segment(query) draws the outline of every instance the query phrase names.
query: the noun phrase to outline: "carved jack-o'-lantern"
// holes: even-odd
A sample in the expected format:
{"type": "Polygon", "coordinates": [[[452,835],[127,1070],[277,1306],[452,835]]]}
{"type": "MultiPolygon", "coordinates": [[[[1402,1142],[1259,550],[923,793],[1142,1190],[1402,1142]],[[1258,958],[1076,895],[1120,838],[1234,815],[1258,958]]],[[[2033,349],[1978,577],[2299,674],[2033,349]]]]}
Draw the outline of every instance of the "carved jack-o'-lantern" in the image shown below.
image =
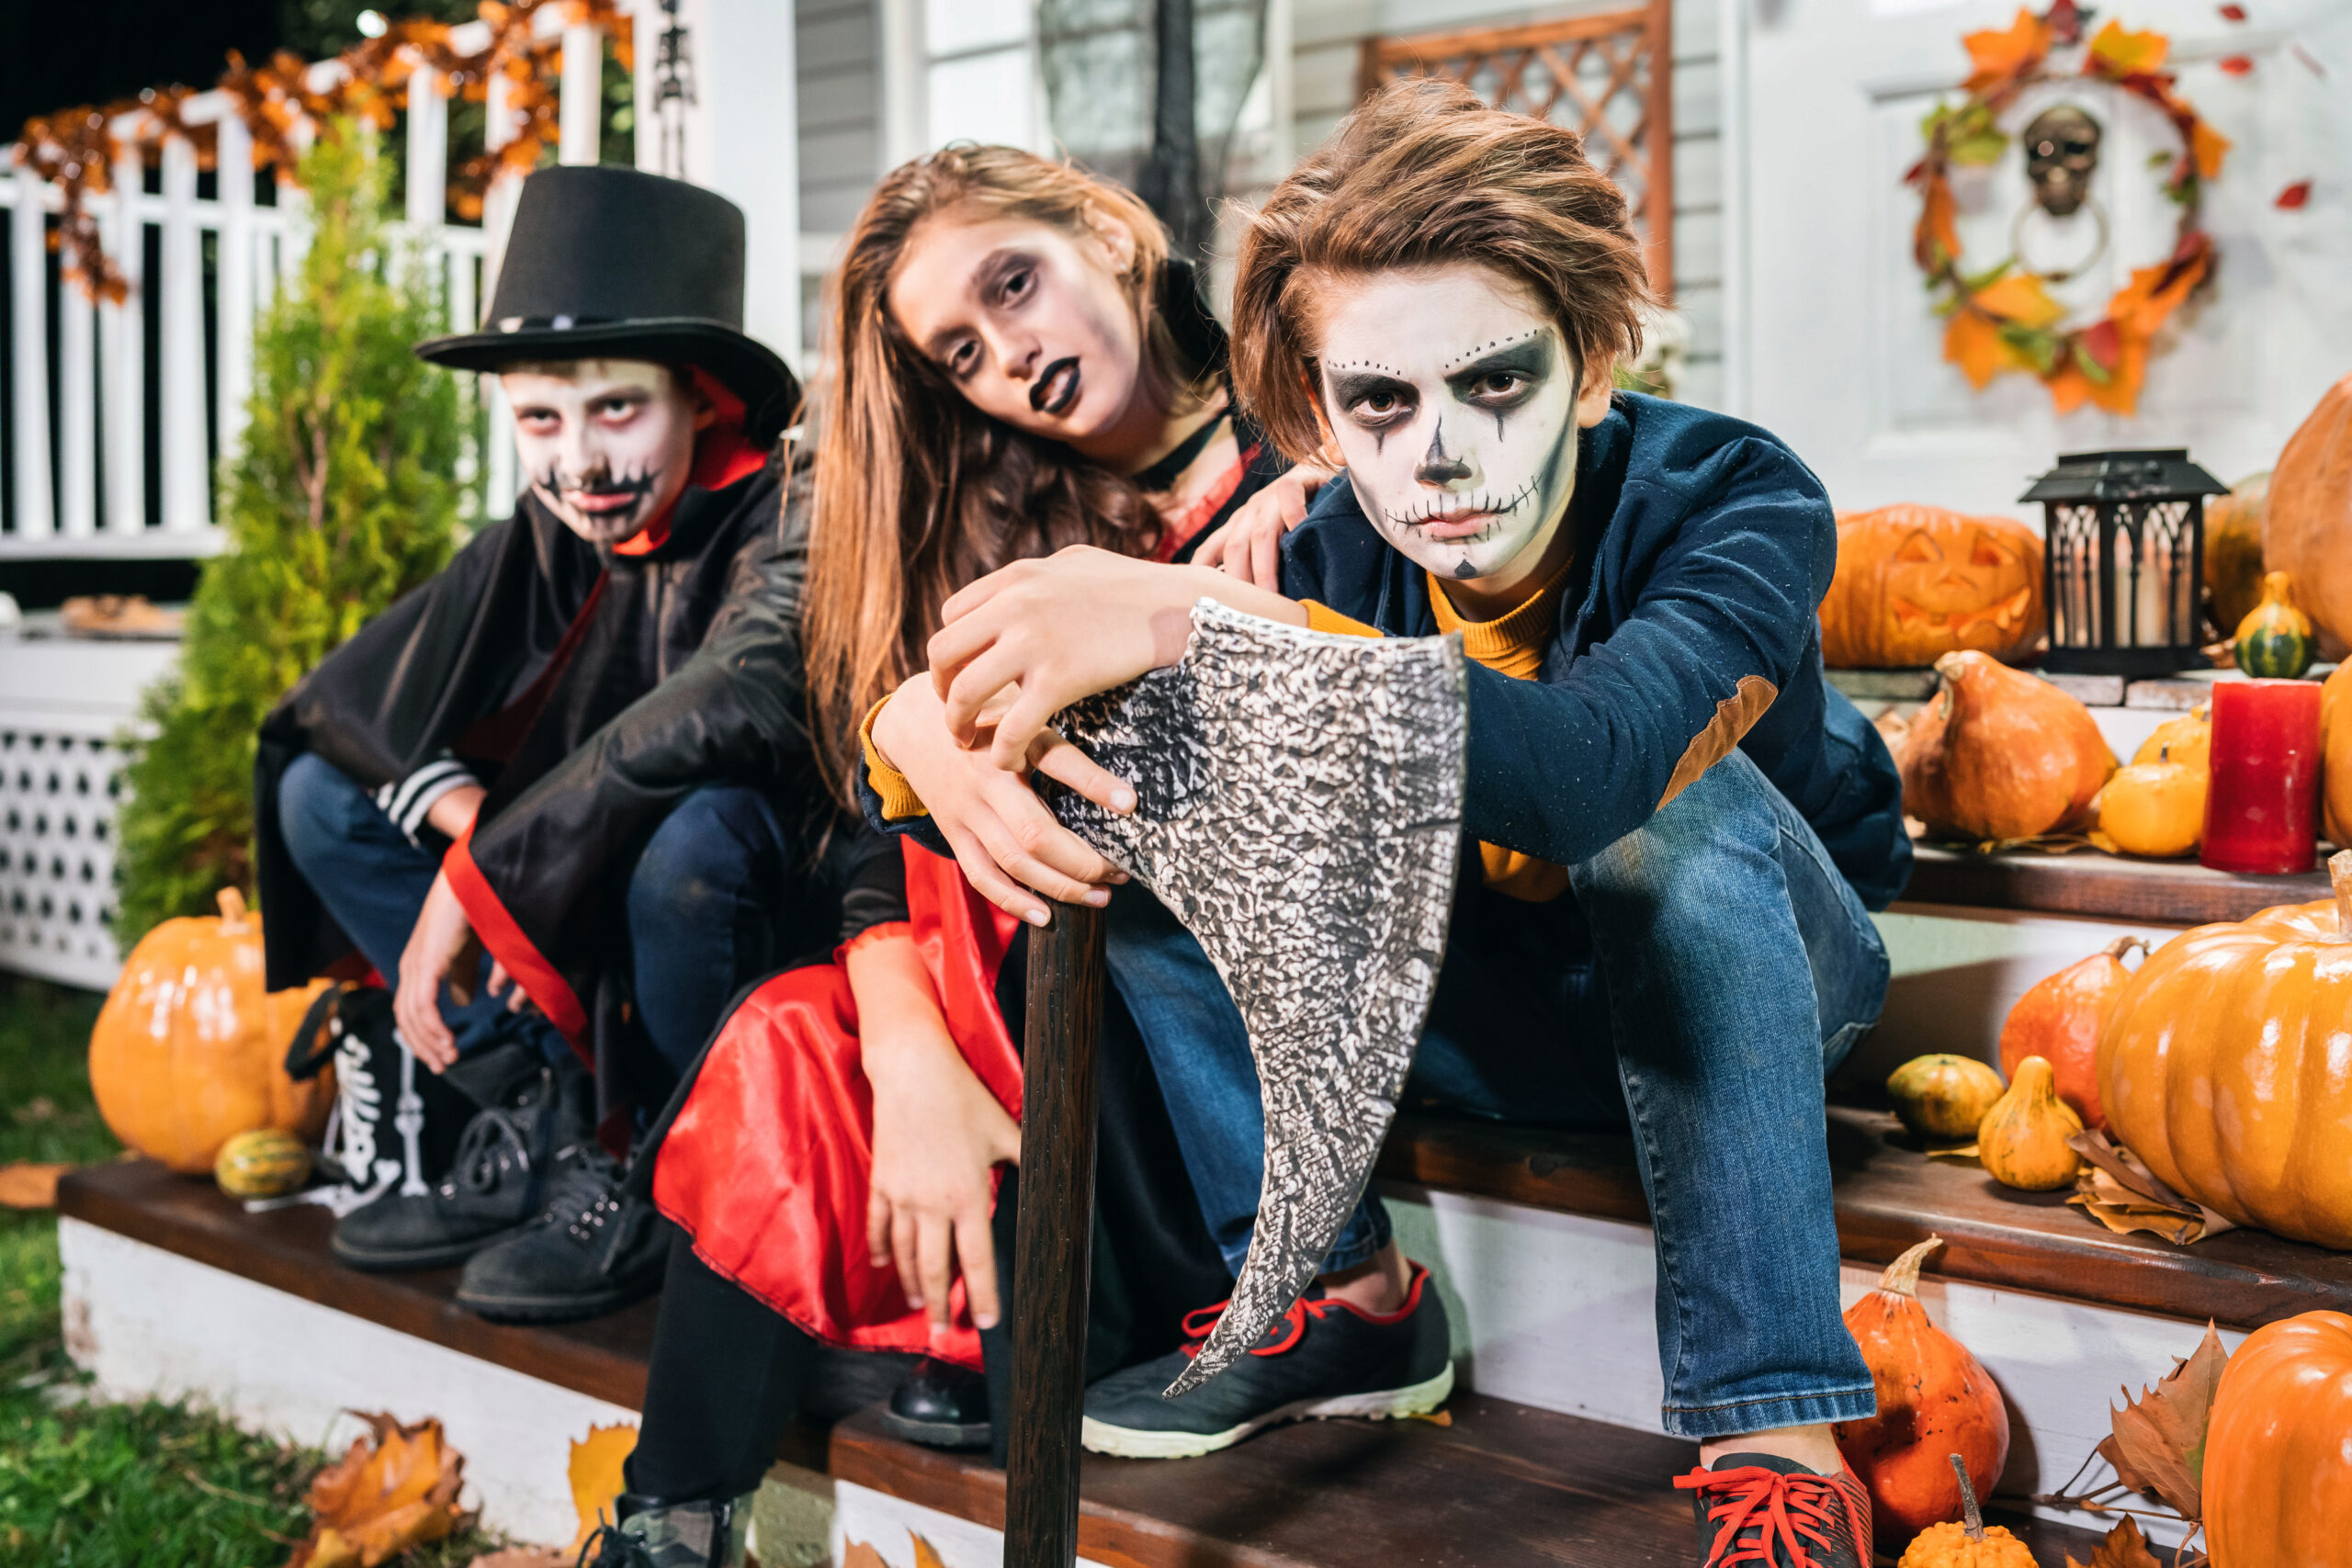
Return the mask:
{"type": "Polygon", "coordinates": [[[1973,516],[1928,506],[1905,504],[1839,515],[1837,572],[1820,611],[1825,661],[1834,669],[1931,666],[1943,653],[1972,649],[2008,660],[2031,652],[2043,632],[2041,540],[2017,520],[1996,516],[1973,516]]]}

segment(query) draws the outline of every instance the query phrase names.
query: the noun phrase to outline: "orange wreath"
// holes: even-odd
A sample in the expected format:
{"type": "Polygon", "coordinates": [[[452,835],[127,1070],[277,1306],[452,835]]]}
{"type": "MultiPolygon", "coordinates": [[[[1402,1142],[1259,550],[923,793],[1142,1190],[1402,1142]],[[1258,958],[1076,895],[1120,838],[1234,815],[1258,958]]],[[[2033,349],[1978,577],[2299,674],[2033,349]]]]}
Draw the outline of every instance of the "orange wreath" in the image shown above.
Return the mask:
{"type": "Polygon", "coordinates": [[[2082,45],[2083,14],[2073,0],[2058,0],[2041,17],[2020,8],[2011,28],[1973,32],[1963,39],[1973,66],[1961,106],[1939,105],[1923,122],[1928,152],[1905,176],[1923,193],[1913,253],[1947,321],[1943,353],[1980,390],[2006,371],[2028,371],[2043,381],[2062,414],[2088,402],[2120,415],[2134,413],[2153,337],[2176,308],[2211,284],[2215,259],[2211,236],[2198,225],[2204,183],[2217,177],[2230,143],[2174,91],[2177,76],[2162,70],[2170,40],[2156,31],[2130,32],[2110,18],[2085,46],[2079,66],[2070,71],[2052,67],[2052,49],[2082,45]],[[1963,270],[1949,173],[1953,165],[1992,164],[2007,151],[2010,138],[1997,124],[1997,116],[2033,84],[2071,79],[2107,82],[2163,109],[2181,138],[2181,152],[2171,161],[2163,189],[2180,209],[2175,248],[2165,261],[2134,271],[2098,321],[2068,330],[2058,326],[2066,310],[2044,288],[2041,275],[2021,268],[2014,256],[1978,275],[1963,270]]]}

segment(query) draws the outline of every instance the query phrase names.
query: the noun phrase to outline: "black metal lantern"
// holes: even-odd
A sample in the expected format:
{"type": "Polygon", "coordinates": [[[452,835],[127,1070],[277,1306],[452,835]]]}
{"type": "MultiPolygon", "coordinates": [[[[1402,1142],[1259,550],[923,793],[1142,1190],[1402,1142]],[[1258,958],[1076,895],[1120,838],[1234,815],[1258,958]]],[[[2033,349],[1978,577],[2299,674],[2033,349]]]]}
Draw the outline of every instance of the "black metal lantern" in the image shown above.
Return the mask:
{"type": "Polygon", "coordinates": [[[2200,664],[2204,498],[2227,493],[2227,488],[2189,459],[2185,449],[2067,453],[2019,499],[2045,503],[2044,575],[2050,645],[2042,665],[2051,671],[2137,677],[2160,675],[2200,664]]]}

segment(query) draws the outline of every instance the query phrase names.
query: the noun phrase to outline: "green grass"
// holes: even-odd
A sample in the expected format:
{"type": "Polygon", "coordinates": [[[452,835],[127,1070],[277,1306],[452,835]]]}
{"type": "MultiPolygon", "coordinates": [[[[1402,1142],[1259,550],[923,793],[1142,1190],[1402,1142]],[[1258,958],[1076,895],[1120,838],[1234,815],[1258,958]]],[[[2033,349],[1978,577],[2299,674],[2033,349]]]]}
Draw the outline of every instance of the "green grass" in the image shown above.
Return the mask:
{"type": "MultiPolygon", "coordinates": [[[[53,1216],[0,1210],[0,1568],[278,1568],[309,1528],[303,1493],[322,1456],[244,1433],[209,1413],[175,1404],[105,1405],[79,1402],[78,1378],[62,1350],[59,1303],[60,1271],[53,1216]]],[[[87,1162],[113,1157],[119,1150],[98,1116],[87,1083],[84,1055],[98,1000],[82,992],[0,976],[0,1165],[19,1160],[87,1162]]],[[[406,1568],[458,1568],[499,1542],[469,1532],[401,1560],[406,1568]]]]}

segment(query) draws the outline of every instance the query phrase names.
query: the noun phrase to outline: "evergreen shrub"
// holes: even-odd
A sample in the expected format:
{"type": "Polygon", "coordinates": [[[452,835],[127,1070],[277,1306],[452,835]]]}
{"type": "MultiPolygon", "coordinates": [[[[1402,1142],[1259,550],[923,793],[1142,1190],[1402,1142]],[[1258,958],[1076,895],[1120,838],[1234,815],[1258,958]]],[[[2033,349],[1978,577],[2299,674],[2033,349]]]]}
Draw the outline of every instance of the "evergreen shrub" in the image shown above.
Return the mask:
{"type": "Polygon", "coordinates": [[[144,694],[141,714],[153,737],[134,744],[118,829],[116,936],[125,948],[166,917],[210,912],[217,888],[234,884],[252,895],[253,774],[257,727],[283,692],[388,604],[441,570],[459,537],[460,488],[456,479],[466,410],[454,377],[413,356],[411,345],[440,330],[440,301],[399,258],[385,220],[388,161],[374,155],[371,131],[344,120],[328,126],[298,170],[312,231],[299,279],[257,322],[253,347],[254,385],[242,446],[224,465],[220,488],[226,549],[205,565],[191,604],[177,670],[144,694]]]}

